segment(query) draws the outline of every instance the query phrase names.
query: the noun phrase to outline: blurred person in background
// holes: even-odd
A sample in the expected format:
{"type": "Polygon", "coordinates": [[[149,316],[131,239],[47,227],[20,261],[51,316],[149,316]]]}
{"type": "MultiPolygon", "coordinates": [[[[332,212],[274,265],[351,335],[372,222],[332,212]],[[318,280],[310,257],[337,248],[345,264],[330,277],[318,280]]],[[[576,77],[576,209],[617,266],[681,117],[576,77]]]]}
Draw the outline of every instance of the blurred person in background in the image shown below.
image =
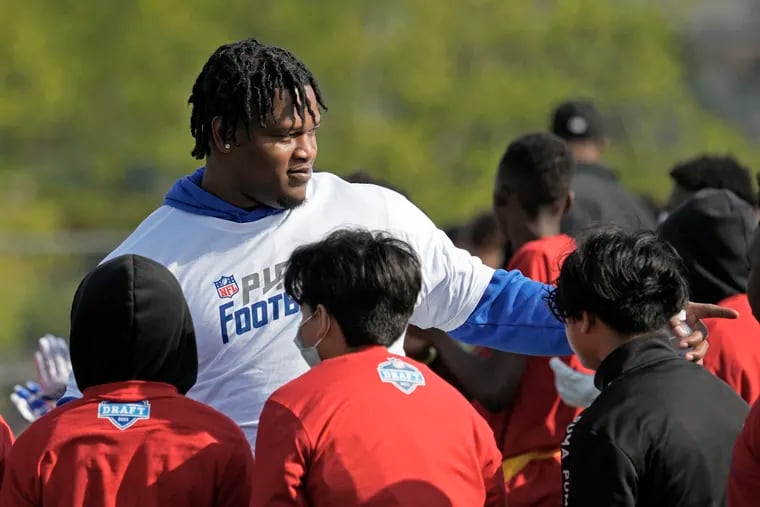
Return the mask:
{"type": "Polygon", "coordinates": [[[697,192],[673,211],[660,226],[659,236],[674,247],[684,262],[691,300],[716,304],[736,310],[740,314],[736,320],[708,319],[704,321],[709,333],[710,347],[704,359],[704,367],[723,380],[751,405],[760,395],[760,324],[753,318],[747,295],[749,271],[748,249],[757,224],[757,208],[731,191],[708,188],[697,192]]]}
{"type": "Polygon", "coordinates": [[[443,231],[450,240],[456,247],[469,251],[472,247],[470,240],[471,236],[470,231],[470,223],[463,223],[459,224],[456,224],[443,227],[443,231]]]}
{"type": "Polygon", "coordinates": [[[359,230],[338,230],[319,242],[298,248],[290,258],[284,281],[285,289],[300,305],[303,314],[295,342],[312,369],[275,391],[264,406],[257,438],[252,505],[335,506],[415,505],[435,507],[452,506],[503,506],[505,493],[501,473],[501,457],[487,425],[462,396],[422,364],[388,352],[387,348],[403,333],[414,310],[422,282],[419,260],[409,245],[386,234],[359,230]],[[400,486],[410,480],[424,482],[432,488],[415,491],[400,486]]]}
{"type": "MultiPolygon", "coordinates": [[[[206,164],[190,175],[177,180],[161,205],[106,259],[125,254],[140,254],[170,268],[184,290],[197,331],[199,356],[198,381],[188,394],[230,416],[242,427],[253,447],[263,402],[278,388],[310,368],[290,339],[298,330],[298,304],[282,289],[282,275],[291,252],[300,245],[318,240],[337,227],[356,226],[388,232],[412,245],[421,260],[424,287],[411,321],[422,328],[440,328],[463,342],[526,354],[561,355],[570,353],[563,327],[551,314],[542,299],[546,287],[514,271],[494,270],[452,244],[424,213],[398,193],[374,185],[352,184],[329,173],[312,171],[318,151],[317,135],[324,103],[317,81],[307,67],[289,51],[250,39],[220,46],[211,56],[198,76],[189,99],[192,108],[190,125],[195,144],[191,154],[206,164]]],[[[695,319],[709,315],[732,315],[716,308],[690,305],[689,313],[695,319]]],[[[73,377],[60,404],[81,396],[73,377]]],[[[698,332],[683,341],[700,344],[699,356],[708,345],[698,332]]],[[[403,337],[398,338],[391,350],[403,352],[403,337]]]]}
{"type": "Polygon", "coordinates": [[[603,152],[607,142],[601,117],[593,102],[578,100],[562,102],[552,113],[551,124],[551,132],[566,141],[571,148],[576,165],[573,186],[575,197],[573,208],[568,211],[562,221],[562,232],[574,236],[593,225],[617,225],[629,231],[645,230],[654,230],[656,224],[654,215],[640,198],[623,188],[613,170],[605,166],[602,161],[603,152]]]}
{"type": "Polygon", "coordinates": [[[122,255],[102,264],[82,280],[72,301],[70,338],[73,373],[84,397],[48,412],[24,431],[12,448],[0,494],[0,507],[103,507],[121,505],[159,506],[240,507],[250,503],[253,458],[242,430],[226,416],[185,396],[196,380],[198,360],[193,323],[181,288],[171,272],[153,260],[134,255],[122,255]]]}
{"type": "MultiPolygon", "coordinates": [[[[509,505],[513,507],[557,507],[562,505],[560,474],[560,445],[567,427],[579,412],[577,408],[564,404],[558,396],[548,358],[523,356],[485,349],[479,351],[477,356],[463,352],[456,342],[443,332],[413,330],[431,341],[445,364],[471,397],[491,427],[504,458],[502,466],[509,505]]],[[[499,163],[493,193],[494,213],[514,252],[505,269],[516,269],[532,279],[549,284],[556,280],[563,258],[574,249],[574,239],[560,232],[561,217],[572,207],[573,195],[571,188],[573,169],[572,155],[565,142],[550,133],[535,133],[522,136],[510,143],[499,163]]],[[[573,355],[557,359],[574,371],[586,371],[573,355]]]]}
{"type": "Polygon", "coordinates": [[[648,506],[669,507],[724,506],[733,445],[748,411],[748,405],[723,382],[699,366],[682,360],[664,329],[671,316],[677,313],[689,296],[681,261],[673,248],[650,232],[626,233],[616,228],[593,232],[564,260],[556,289],[549,294],[548,301],[558,318],[566,322],[568,340],[585,367],[595,370],[595,383],[601,394],[568,428],[562,447],[563,506],[571,507],[648,506]]]}
{"type": "Polygon", "coordinates": [[[497,269],[503,267],[505,263],[505,239],[502,233],[495,215],[491,212],[485,212],[476,216],[469,225],[470,247],[469,251],[478,258],[486,265],[492,268],[497,269]]]}
{"type": "Polygon", "coordinates": [[[732,156],[700,155],[700,156],[681,162],[671,169],[670,174],[673,185],[663,211],[658,218],[662,223],[668,215],[698,192],[705,189],[723,189],[728,190],[750,205],[756,207],[758,203],[757,198],[753,190],[751,171],[732,156]]]}

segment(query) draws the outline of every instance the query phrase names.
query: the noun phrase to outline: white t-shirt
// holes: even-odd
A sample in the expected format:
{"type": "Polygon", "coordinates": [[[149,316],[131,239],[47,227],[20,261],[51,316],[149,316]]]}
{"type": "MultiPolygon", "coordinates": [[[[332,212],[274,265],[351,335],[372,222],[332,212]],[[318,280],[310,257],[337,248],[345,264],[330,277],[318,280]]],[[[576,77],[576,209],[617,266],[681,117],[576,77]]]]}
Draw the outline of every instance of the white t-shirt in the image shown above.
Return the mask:
{"type": "MultiPolygon", "coordinates": [[[[305,372],[309,368],[293,341],[300,322],[299,306],[283,292],[282,278],[286,261],[297,246],[321,240],[336,228],[355,227],[388,232],[410,244],[418,254],[422,268],[422,290],[411,322],[419,327],[452,330],[462,325],[475,308],[495,272],[464,250],[459,249],[416,207],[400,194],[375,185],[349,183],[330,173],[314,173],[307,192],[307,200],[298,208],[247,223],[238,223],[213,217],[194,214],[165,205],[155,211],[117,248],[105,260],[124,254],[137,254],[153,259],[167,267],[178,279],[187,300],[196,330],[199,365],[197,382],[187,395],[225,413],[241,426],[253,448],[260,413],[266,400],[276,389],[305,372]]],[[[72,376],[65,396],[81,397],[72,376]]],[[[403,336],[390,349],[403,355],[403,336]]]]}

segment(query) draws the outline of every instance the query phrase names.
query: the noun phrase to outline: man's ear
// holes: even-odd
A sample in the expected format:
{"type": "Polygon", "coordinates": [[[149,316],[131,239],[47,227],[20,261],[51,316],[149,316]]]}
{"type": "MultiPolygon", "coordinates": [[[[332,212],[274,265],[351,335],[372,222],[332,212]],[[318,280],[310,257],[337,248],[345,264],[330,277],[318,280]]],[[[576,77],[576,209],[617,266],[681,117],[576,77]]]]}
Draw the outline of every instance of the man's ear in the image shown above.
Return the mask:
{"type": "Polygon", "coordinates": [[[216,116],[211,120],[212,138],[212,142],[217,151],[224,153],[228,153],[231,151],[232,147],[237,145],[233,129],[228,127],[224,130],[223,125],[223,121],[221,116],[216,116]]]}

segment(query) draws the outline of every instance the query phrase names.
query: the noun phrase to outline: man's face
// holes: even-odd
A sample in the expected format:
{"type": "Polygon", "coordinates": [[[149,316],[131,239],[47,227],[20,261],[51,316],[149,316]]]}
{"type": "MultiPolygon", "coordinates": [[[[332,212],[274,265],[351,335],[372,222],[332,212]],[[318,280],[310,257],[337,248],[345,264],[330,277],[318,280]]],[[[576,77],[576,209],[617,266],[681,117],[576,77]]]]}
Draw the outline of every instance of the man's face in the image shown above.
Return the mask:
{"type": "Polygon", "coordinates": [[[273,114],[263,129],[254,121],[250,128],[250,137],[245,128],[239,128],[236,133],[237,146],[230,152],[233,181],[238,187],[238,191],[248,199],[271,207],[288,209],[298,206],[305,200],[307,185],[311,177],[313,165],[318,151],[316,133],[320,120],[316,97],[311,87],[306,87],[306,96],[315,114],[313,119],[306,109],[303,118],[299,117],[294,105],[294,99],[288,91],[274,95],[273,114]]]}

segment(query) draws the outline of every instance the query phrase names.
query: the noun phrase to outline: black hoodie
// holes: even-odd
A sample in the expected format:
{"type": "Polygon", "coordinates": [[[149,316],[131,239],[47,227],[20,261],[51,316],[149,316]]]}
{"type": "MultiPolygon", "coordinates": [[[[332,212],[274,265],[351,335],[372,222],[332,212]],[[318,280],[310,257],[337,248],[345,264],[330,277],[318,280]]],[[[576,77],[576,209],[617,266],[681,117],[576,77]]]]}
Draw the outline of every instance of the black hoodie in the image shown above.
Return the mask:
{"type": "Polygon", "coordinates": [[[696,193],[693,197],[674,210],[660,226],[659,236],[673,246],[682,258],[686,267],[691,299],[696,302],[716,304],[730,296],[746,293],[749,272],[748,249],[758,218],[755,208],[728,190],[706,189],[696,193]]]}
{"type": "Polygon", "coordinates": [[[195,334],[189,310],[180,286],[171,272],[153,260],[137,255],[123,255],[103,263],[85,277],[76,291],[71,310],[70,350],[73,370],[78,386],[81,390],[101,384],[134,380],[161,382],[175,386],[184,395],[196,382],[198,363],[195,334]]]}

